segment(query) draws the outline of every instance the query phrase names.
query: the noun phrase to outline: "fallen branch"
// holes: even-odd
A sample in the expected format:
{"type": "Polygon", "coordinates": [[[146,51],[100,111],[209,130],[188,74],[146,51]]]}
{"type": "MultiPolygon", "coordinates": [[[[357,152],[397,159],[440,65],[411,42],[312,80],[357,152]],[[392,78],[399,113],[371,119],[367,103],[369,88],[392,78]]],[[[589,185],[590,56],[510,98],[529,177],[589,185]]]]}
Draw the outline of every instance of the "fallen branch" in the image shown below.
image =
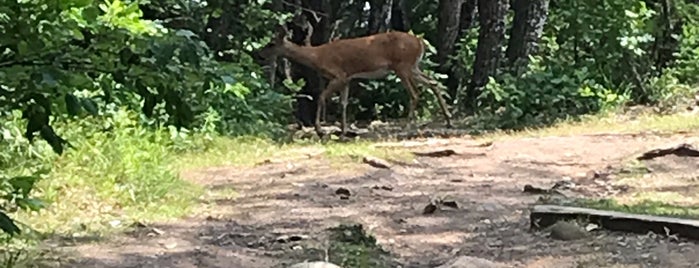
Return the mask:
{"type": "Polygon", "coordinates": [[[638,157],[637,156],[637,160],[649,160],[655,158],[669,155],[673,154],[677,156],[684,157],[699,157],[699,150],[695,149],[691,144],[684,143],[675,147],[669,148],[651,150],[638,157]]]}
{"type": "Polygon", "coordinates": [[[596,223],[601,227],[609,230],[622,231],[644,234],[651,232],[663,235],[675,235],[682,237],[699,240],[699,221],[695,220],[627,213],[584,208],[550,205],[537,205],[532,208],[530,215],[530,228],[535,229],[544,229],[552,225],[561,220],[570,220],[580,218],[586,218],[591,222],[596,223]]]}
{"type": "Polygon", "coordinates": [[[446,157],[458,154],[455,151],[450,149],[445,149],[447,150],[443,150],[428,152],[413,152],[413,154],[417,156],[428,157],[446,157]]]}
{"type": "Polygon", "coordinates": [[[365,156],[362,160],[363,162],[373,167],[377,168],[386,169],[390,169],[390,164],[386,161],[385,160],[374,157],[369,156],[365,156]]]}

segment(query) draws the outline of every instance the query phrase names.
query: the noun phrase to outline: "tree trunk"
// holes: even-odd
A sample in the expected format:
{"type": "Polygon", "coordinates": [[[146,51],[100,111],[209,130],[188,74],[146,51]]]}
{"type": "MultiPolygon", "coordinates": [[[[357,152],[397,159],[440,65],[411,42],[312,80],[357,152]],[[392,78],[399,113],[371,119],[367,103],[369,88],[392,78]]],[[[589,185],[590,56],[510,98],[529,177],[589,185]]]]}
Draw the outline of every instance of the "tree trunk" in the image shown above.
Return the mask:
{"type": "Polygon", "coordinates": [[[458,83],[452,83],[459,80],[455,78],[458,74],[455,69],[449,57],[455,53],[455,46],[459,36],[460,28],[460,17],[461,7],[464,0],[439,0],[438,12],[437,38],[435,46],[437,50],[436,58],[436,62],[438,65],[438,71],[447,75],[451,79],[447,83],[447,91],[452,97],[451,93],[457,91],[458,83]]]}
{"type": "Polygon", "coordinates": [[[404,3],[405,0],[394,0],[393,3],[391,18],[391,28],[395,30],[402,31],[408,31],[409,28],[407,22],[405,18],[405,12],[403,11],[404,3]]]}
{"type": "MultiPolygon", "coordinates": [[[[477,0],[462,0],[459,15],[459,27],[455,41],[456,45],[459,41],[470,28],[474,26],[477,7],[477,0]]],[[[463,71],[460,71],[457,65],[451,65],[450,69],[444,73],[448,75],[445,84],[447,88],[448,95],[452,97],[452,105],[454,104],[462,87],[463,81],[467,81],[468,77],[463,71]]],[[[452,53],[456,52],[455,48],[452,53]]]]}
{"type": "Polygon", "coordinates": [[[506,53],[508,59],[508,63],[513,69],[516,74],[523,72],[526,68],[529,60],[528,56],[536,53],[538,47],[538,43],[547,19],[548,8],[549,0],[514,0],[513,8],[514,12],[513,26],[510,33],[510,37],[506,53]]]}
{"type": "Polygon", "coordinates": [[[461,6],[460,15],[460,37],[463,32],[469,29],[474,25],[476,17],[477,5],[478,0],[464,0],[461,6]]]}
{"type": "Polygon", "coordinates": [[[674,55],[679,45],[679,39],[671,37],[674,35],[682,36],[684,22],[680,19],[677,18],[677,13],[674,1],[668,0],[661,0],[659,3],[659,16],[657,16],[658,29],[652,49],[654,57],[654,64],[657,71],[661,74],[666,67],[675,59],[674,55]]]}
{"type": "MultiPolygon", "coordinates": [[[[291,73],[292,79],[296,80],[303,78],[306,83],[300,92],[301,96],[297,96],[296,101],[296,105],[294,114],[299,125],[308,127],[314,125],[316,115],[317,103],[317,99],[324,86],[322,77],[312,68],[291,62],[291,73]],[[303,96],[311,96],[309,98],[303,96]]],[[[315,16],[311,13],[305,10],[304,14],[313,27],[313,32],[311,38],[311,44],[315,45],[326,42],[328,28],[328,22],[329,18],[323,18],[319,21],[315,21],[315,16]]],[[[293,32],[291,41],[297,44],[305,45],[307,34],[306,30],[290,22],[289,29],[293,32]]],[[[326,14],[330,14],[325,10],[330,6],[325,2],[329,0],[306,0],[302,2],[303,7],[312,10],[320,11],[326,14]]]]}
{"type": "Polygon", "coordinates": [[[476,98],[480,93],[483,87],[488,83],[489,76],[495,76],[502,55],[501,50],[505,32],[505,20],[509,5],[509,0],[478,0],[478,6],[480,29],[479,36],[475,59],[473,67],[473,74],[471,79],[471,83],[466,94],[467,101],[464,101],[465,104],[471,103],[469,108],[475,110],[476,98]]]}
{"type": "Polygon", "coordinates": [[[392,16],[392,20],[391,22],[394,29],[403,31],[407,31],[411,29],[410,19],[410,11],[407,4],[408,0],[394,0],[394,6],[393,10],[396,11],[392,16]]]}
{"type": "Polygon", "coordinates": [[[439,11],[437,30],[437,42],[435,46],[437,50],[436,61],[441,67],[448,68],[449,62],[449,58],[454,52],[456,43],[459,33],[461,4],[463,3],[463,0],[440,0],[438,9],[439,11]]]}
{"type": "Polygon", "coordinates": [[[386,31],[390,28],[393,4],[393,0],[372,0],[370,3],[370,13],[368,29],[368,34],[373,34],[386,31]]]}

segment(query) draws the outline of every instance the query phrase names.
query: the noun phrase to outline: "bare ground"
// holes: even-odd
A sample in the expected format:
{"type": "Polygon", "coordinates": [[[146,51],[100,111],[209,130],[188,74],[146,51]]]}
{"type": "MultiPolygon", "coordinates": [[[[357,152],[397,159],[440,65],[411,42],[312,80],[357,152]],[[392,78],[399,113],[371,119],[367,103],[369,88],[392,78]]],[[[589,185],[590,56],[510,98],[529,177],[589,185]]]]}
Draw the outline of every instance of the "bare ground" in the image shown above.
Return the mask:
{"type": "MultiPolygon", "coordinates": [[[[470,139],[430,139],[411,151],[453,150],[460,154],[441,158],[419,157],[410,165],[395,165],[389,170],[357,164],[341,165],[319,157],[308,159],[267,163],[253,168],[215,167],[187,172],[182,176],[216,189],[234,188],[239,194],[238,198],[217,200],[210,204],[210,209],[190,218],[148,227],[109,241],[86,243],[65,247],[74,256],[54,263],[64,267],[280,267],[307,259],[323,259],[324,229],[346,222],[360,222],[403,267],[434,267],[457,256],[466,255],[492,260],[513,267],[697,267],[699,263],[699,246],[692,241],[672,240],[665,236],[596,232],[584,239],[573,241],[559,241],[529,231],[528,208],[539,196],[521,193],[525,184],[546,187],[568,176],[588,188],[583,194],[597,197],[620,193],[611,186],[599,187],[585,173],[622,163],[642,152],[655,148],[687,141],[691,134],[664,136],[646,134],[630,135],[602,135],[509,139],[494,142],[493,146],[485,147],[470,139]],[[422,210],[431,198],[442,197],[455,200],[461,208],[423,216],[422,210]],[[351,190],[351,197],[342,200],[334,191],[341,187],[351,190]],[[276,241],[281,238],[298,236],[301,240],[294,242],[276,241]],[[317,254],[309,253],[308,248],[320,249],[317,254]]],[[[677,171],[673,181],[682,186],[683,179],[697,175],[698,160],[679,159],[664,166],[677,171]]],[[[646,183],[632,186],[631,192],[640,187],[655,187],[646,183]]],[[[662,170],[662,162],[653,162],[654,169],[662,170]]],[[[685,195],[695,195],[699,192],[684,190],[685,195]]],[[[667,191],[678,191],[678,187],[669,187],[667,191]]]]}

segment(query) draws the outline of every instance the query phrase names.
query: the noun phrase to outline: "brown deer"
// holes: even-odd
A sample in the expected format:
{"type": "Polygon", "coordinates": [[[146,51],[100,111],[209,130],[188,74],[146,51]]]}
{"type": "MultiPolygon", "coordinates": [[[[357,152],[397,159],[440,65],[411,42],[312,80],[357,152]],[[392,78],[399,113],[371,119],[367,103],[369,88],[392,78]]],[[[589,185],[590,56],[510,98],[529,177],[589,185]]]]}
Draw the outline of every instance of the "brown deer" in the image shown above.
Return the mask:
{"type": "Polygon", "coordinates": [[[341,91],[342,118],[341,127],[343,136],[347,132],[346,118],[346,112],[349,90],[348,84],[350,80],[355,78],[374,79],[384,78],[391,71],[395,72],[410,95],[410,103],[407,128],[412,128],[415,110],[419,100],[419,91],[415,88],[418,82],[430,87],[438,99],[439,104],[446,119],[446,126],[452,129],[451,115],[442,96],[437,82],[431,79],[420,70],[419,64],[424,54],[425,45],[422,39],[408,33],[395,31],[380,33],[363,37],[340,39],[316,46],[301,46],[285,39],[289,33],[285,26],[277,26],[278,32],[274,39],[266,46],[260,50],[259,55],[268,59],[281,56],[319,71],[329,81],[326,87],[321,93],[317,101],[317,108],[315,122],[315,130],[319,136],[323,136],[320,124],[321,110],[325,110],[326,98],[332,94],[341,91]]]}

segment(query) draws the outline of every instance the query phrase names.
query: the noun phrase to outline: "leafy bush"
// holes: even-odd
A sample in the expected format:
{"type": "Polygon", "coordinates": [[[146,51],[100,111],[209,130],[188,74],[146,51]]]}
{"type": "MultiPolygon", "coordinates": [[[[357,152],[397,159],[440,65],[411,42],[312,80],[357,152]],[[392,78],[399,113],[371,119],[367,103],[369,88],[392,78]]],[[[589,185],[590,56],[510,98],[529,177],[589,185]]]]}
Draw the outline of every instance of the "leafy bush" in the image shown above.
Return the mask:
{"type": "Polygon", "coordinates": [[[492,78],[478,98],[483,109],[479,112],[481,117],[479,122],[484,123],[486,128],[520,129],[527,126],[539,126],[553,123],[560,119],[602,110],[607,110],[622,104],[628,100],[627,96],[614,93],[615,91],[607,89],[590,78],[590,72],[585,69],[577,70],[570,74],[566,73],[567,69],[555,65],[551,66],[539,66],[537,59],[533,58],[530,70],[518,77],[508,74],[504,74],[499,82],[492,78]]]}

